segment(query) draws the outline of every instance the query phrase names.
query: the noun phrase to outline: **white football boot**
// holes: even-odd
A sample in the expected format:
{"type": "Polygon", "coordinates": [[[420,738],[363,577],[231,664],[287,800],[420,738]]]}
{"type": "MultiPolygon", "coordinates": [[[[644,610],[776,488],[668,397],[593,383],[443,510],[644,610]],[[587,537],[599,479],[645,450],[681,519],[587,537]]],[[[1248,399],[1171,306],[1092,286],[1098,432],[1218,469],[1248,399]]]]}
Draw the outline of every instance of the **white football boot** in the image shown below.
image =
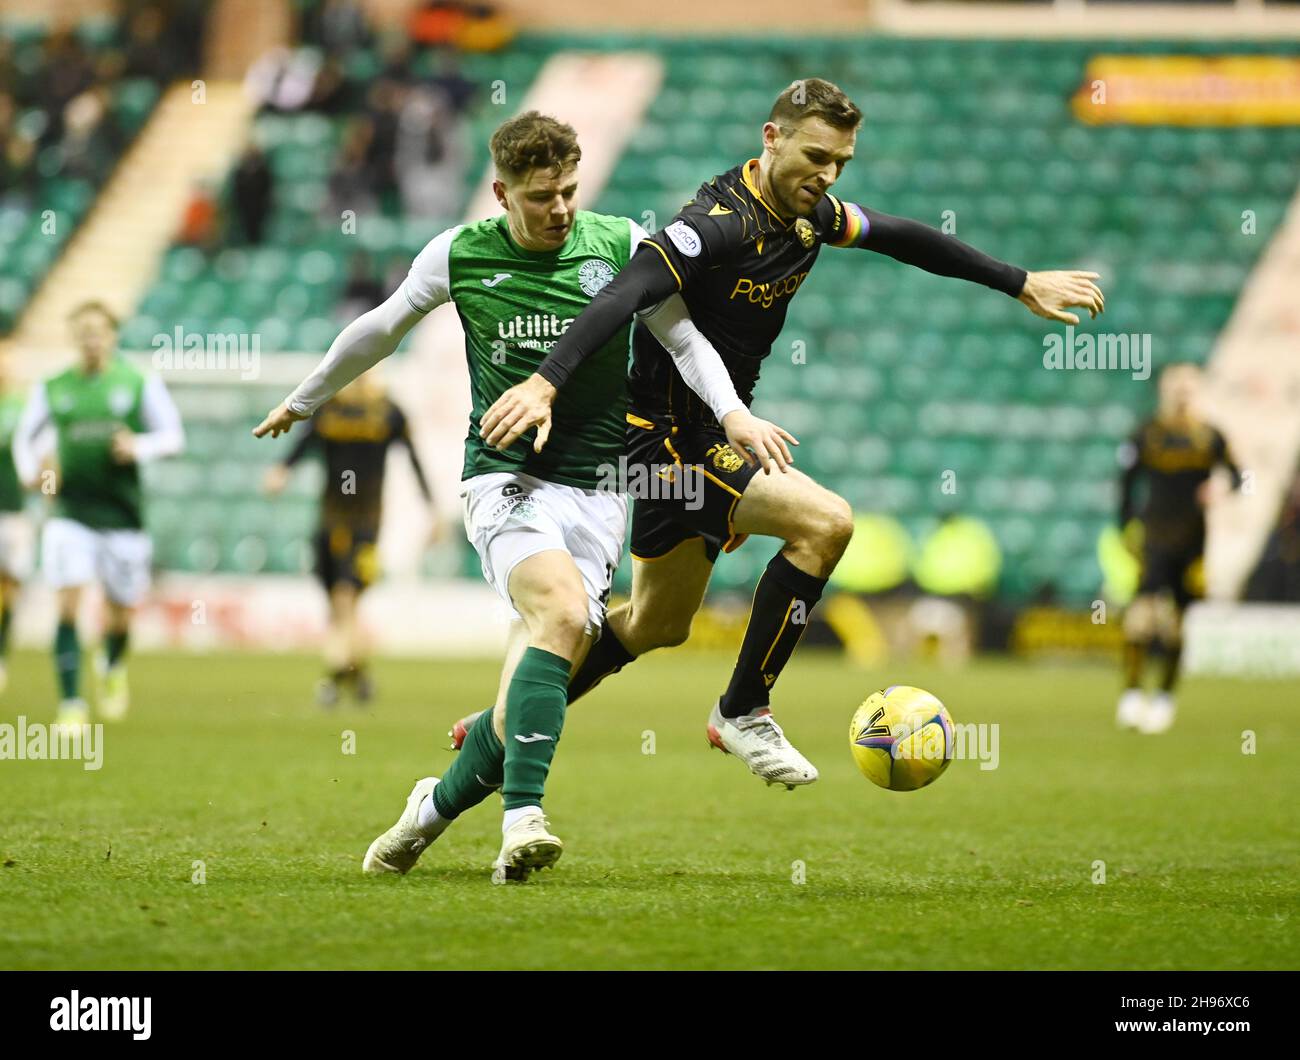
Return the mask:
{"type": "Polygon", "coordinates": [[[734,719],[724,718],[720,712],[720,703],[715,703],[707,728],[708,741],[715,747],[740,758],[754,774],[770,784],[785,784],[789,791],[796,786],[810,784],[818,779],[818,771],[784,736],[782,729],[774,720],[768,707],[763,707],[734,719]]]}
{"type": "Polygon", "coordinates": [[[120,661],[117,665],[104,668],[101,673],[96,706],[98,715],[107,721],[120,721],[124,719],[129,708],[129,693],[126,666],[120,661]]]}
{"type": "Polygon", "coordinates": [[[418,809],[424,798],[431,795],[440,778],[426,777],[416,783],[407,799],[405,808],[396,823],[371,843],[363,860],[363,872],[370,874],[395,873],[406,874],[412,869],[425,848],[438,838],[452,822],[439,819],[431,829],[421,830],[418,826],[418,809]]]}
{"type": "Polygon", "coordinates": [[[563,853],[563,842],[548,830],[549,823],[541,812],[533,812],[525,815],[504,832],[502,848],[492,867],[492,883],[502,884],[508,881],[525,881],[531,871],[552,867],[563,853]]]}
{"type": "Polygon", "coordinates": [[[1176,711],[1175,703],[1171,695],[1166,692],[1161,692],[1153,696],[1140,722],[1139,731],[1144,734],[1161,734],[1168,731],[1174,723],[1176,711]]]}
{"type": "Polygon", "coordinates": [[[82,726],[90,723],[90,708],[86,701],[79,697],[61,700],[58,708],[54,725],[56,729],[80,730],[82,726]]]}
{"type": "Polygon", "coordinates": [[[1116,724],[1120,729],[1140,730],[1147,711],[1147,697],[1143,689],[1131,688],[1126,690],[1121,694],[1118,704],[1116,714],[1116,724]]]}

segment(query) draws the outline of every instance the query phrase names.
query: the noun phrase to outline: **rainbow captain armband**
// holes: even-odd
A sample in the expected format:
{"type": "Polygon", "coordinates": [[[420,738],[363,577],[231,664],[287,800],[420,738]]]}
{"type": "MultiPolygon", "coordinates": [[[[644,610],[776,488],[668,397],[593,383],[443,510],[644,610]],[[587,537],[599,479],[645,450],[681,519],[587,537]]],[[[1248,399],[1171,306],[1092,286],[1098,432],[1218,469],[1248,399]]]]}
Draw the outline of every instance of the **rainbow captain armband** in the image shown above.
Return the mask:
{"type": "Polygon", "coordinates": [[[863,208],[855,203],[837,199],[832,196],[828,196],[835,208],[835,228],[832,237],[825,240],[829,245],[837,247],[862,247],[870,230],[870,223],[863,208]]]}

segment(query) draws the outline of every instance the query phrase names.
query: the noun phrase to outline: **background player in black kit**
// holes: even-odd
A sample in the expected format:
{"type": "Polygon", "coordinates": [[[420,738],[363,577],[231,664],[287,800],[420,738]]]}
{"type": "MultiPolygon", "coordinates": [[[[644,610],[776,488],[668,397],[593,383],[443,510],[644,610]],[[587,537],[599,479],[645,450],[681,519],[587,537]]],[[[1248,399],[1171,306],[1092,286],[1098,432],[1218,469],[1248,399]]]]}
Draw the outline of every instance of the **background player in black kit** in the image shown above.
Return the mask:
{"type": "Polygon", "coordinates": [[[377,552],[386,459],[390,444],[405,445],[421,492],[431,504],[432,496],[411,441],[406,418],[369,372],[345,388],[303,424],[304,428],[283,463],[269,468],[265,485],[268,492],[279,493],[287,483],[292,467],[311,449],[320,448],[327,469],[315,542],[316,571],[329,596],[329,626],[324,648],[326,674],[317,685],[317,699],[323,706],[335,705],[343,685],[350,684],[358,701],[367,702],[374,693],[368,669],[369,649],[356,614],[360,594],[374,581],[378,573],[377,552]]]}
{"type": "Polygon", "coordinates": [[[1122,469],[1119,522],[1142,562],[1137,595],[1125,614],[1124,687],[1117,711],[1117,724],[1147,733],[1165,732],[1174,724],[1175,706],[1172,694],[1181,662],[1183,617],[1188,604],[1203,592],[1202,562],[1206,530],[1204,510],[1211,501],[1210,475],[1219,464],[1227,468],[1233,490],[1239,486],[1242,478],[1221,434],[1197,415],[1196,404],[1201,381],[1200,369],[1188,363],[1166,365],[1159,378],[1159,406],[1155,416],[1141,425],[1119,453],[1122,469]],[[1158,692],[1148,700],[1141,684],[1148,652],[1158,638],[1164,651],[1158,692]]]}
{"type": "MultiPolygon", "coordinates": [[[[548,421],[550,402],[578,364],[638,310],[680,290],[698,328],[714,344],[726,364],[742,401],[749,404],[761,365],[782,327],[790,300],[803,285],[822,245],[866,248],[935,273],[983,284],[1017,298],[1039,316],[1076,324],[1066,306],[1086,306],[1095,316],[1105,304],[1091,272],[1024,272],[918,222],[877,212],[826,194],[852,156],[862,112],[834,85],[818,78],[796,81],[780,94],[762,130],[763,154],[705,184],[669,225],[646,241],[612,283],[603,289],[560,339],[535,376],[504,394],[481,420],[488,442],[505,448],[532,426],[548,421]]],[[[807,784],[818,772],[785,738],[768,709],[770,689],[779,676],[852,533],[852,514],[846,501],[778,460],[783,474],[759,474],[750,453],[735,453],[711,413],[689,395],[664,351],[637,327],[630,387],[628,457],[674,475],[703,477],[704,504],[694,509],[681,499],[635,500],[631,548],[635,561],[631,602],[610,612],[600,639],[570,684],[571,701],[645,651],[683,642],[704,595],[716,554],[736,548],[749,533],[779,537],[784,545],[760,577],[740,654],[729,685],[713,708],[707,730],[711,744],[742,758],[753,773],[772,783],[807,784]]]]}

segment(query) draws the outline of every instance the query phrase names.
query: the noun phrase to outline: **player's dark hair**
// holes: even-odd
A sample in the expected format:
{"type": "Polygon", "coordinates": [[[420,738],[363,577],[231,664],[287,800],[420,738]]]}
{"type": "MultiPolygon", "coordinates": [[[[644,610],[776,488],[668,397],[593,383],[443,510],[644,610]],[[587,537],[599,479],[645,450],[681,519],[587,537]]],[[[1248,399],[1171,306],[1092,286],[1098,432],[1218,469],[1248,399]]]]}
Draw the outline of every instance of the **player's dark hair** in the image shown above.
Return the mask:
{"type": "Polygon", "coordinates": [[[101,299],[90,299],[82,302],[73,307],[69,313],[67,319],[72,321],[89,312],[97,312],[107,319],[114,330],[118,330],[120,326],[118,318],[101,299]]]}
{"type": "Polygon", "coordinates": [[[808,78],[794,81],[777,98],[767,119],[783,128],[791,128],[807,118],[817,117],[836,129],[856,130],[862,121],[862,112],[837,85],[819,78],[808,78]]]}
{"type": "Polygon", "coordinates": [[[546,168],[558,173],[580,161],[581,153],[574,127],[534,110],[523,113],[503,123],[493,134],[490,141],[491,156],[498,173],[515,178],[521,177],[533,168],[546,168]]]}

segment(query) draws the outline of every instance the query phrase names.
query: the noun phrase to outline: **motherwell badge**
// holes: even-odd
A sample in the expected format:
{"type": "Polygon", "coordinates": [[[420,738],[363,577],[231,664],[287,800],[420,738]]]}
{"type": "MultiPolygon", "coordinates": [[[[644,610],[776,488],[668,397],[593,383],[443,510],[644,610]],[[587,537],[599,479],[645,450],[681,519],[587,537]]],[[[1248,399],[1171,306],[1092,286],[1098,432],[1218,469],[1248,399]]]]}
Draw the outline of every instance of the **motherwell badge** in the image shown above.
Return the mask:
{"type": "Polygon", "coordinates": [[[794,230],[804,248],[808,249],[812,247],[815,241],[815,233],[811,222],[804,218],[799,218],[795,223],[794,230]]]}

